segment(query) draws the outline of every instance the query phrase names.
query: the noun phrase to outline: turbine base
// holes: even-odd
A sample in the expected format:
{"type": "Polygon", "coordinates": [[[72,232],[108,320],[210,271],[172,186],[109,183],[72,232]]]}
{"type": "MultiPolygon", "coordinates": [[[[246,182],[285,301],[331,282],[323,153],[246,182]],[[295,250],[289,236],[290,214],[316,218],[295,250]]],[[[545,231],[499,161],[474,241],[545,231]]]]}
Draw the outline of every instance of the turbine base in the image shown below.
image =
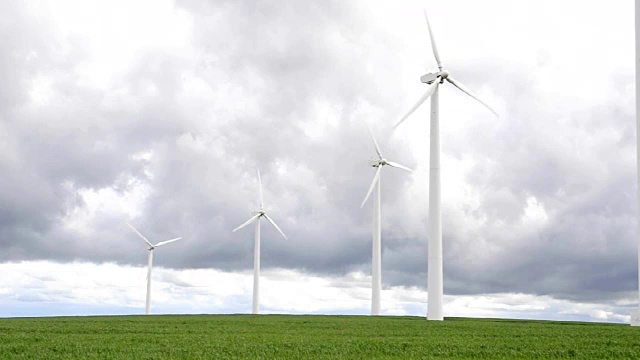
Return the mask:
{"type": "Polygon", "coordinates": [[[631,310],[630,315],[630,325],[633,326],[640,326],[640,307],[639,309],[635,309],[631,310]]]}

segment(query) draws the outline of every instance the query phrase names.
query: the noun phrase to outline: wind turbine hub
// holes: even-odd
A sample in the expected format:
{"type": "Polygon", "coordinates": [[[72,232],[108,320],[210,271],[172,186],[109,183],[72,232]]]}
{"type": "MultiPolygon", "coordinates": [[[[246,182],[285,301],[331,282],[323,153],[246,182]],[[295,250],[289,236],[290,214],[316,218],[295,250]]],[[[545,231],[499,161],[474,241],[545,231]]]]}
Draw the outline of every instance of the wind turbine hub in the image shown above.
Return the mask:
{"type": "Polygon", "coordinates": [[[445,70],[442,70],[439,74],[439,75],[442,79],[446,79],[449,75],[449,72],[445,70]]]}

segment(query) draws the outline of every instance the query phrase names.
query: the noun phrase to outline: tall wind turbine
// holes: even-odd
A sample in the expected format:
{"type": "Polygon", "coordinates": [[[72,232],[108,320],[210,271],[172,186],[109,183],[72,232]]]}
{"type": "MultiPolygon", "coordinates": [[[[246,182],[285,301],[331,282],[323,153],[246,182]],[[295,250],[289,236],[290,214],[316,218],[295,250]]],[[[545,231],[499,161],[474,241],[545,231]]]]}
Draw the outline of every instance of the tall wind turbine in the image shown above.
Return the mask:
{"type": "Polygon", "coordinates": [[[150,314],[151,298],[151,278],[152,270],[153,252],[155,248],[178,240],[183,239],[180,237],[160,242],[154,245],[131,225],[128,223],[126,224],[139,236],[143,239],[148,246],[148,262],[147,283],[146,306],[146,314],[148,315],[150,314]]]}
{"type": "Polygon", "coordinates": [[[373,133],[367,122],[367,127],[372,138],[375,150],[378,156],[377,160],[370,161],[370,165],[377,169],[370,187],[361,205],[361,209],[372,194],[375,186],[376,192],[373,204],[372,239],[372,292],[371,315],[380,315],[381,303],[381,200],[381,184],[380,180],[382,167],[386,165],[402,169],[411,172],[412,170],[400,164],[386,160],[383,156],[373,133]]]}
{"type": "Polygon", "coordinates": [[[255,221],[254,250],[254,275],[253,290],[252,313],[257,315],[259,312],[259,288],[260,266],[260,219],[263,217],[274,226],[279,233],[287,240],[287,237],[274,221],[268,216],[264,210],[262,188],[259,170],[257,171],[260,200],[260,210],[252,212],[253,216],[247,221],[236,228],[232,232],[236,231],[247,226],[255,221]]]}
{"type": "Polygon", "coordinates": [[[394,126],[394,129],[403,122],[431,96],[430,139],[429,215],[428,264],[428,320],[443,320],[443,274],[442,251],[441,206],[440,161],[439,118],[439,85],[446,81],[484,106],[497,116],[498,114],[494,110],[472,93],[458,81],[453,79],[447,70],[444,70],[426,12],[424,12],[433,52],[439,71],[434,73],[428,73],[420,77],[421,82],[428,84],[428,88],[424,94],[418,101],[394,126]]]}

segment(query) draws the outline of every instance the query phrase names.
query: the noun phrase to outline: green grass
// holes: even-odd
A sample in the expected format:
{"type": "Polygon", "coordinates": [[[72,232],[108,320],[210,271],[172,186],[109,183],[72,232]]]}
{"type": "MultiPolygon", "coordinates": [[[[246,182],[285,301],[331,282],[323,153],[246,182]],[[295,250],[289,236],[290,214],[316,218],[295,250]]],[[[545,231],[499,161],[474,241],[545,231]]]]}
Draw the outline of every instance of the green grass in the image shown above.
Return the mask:
{"type": "Polygon", "coordinates": [[[545,359],[549,358],[640,359],[640,328],[633,328],[627,325],[561,322],[450,318],[443,322],[427,322],[424,318],[406,317],[252,315],[175,315],[171,316],[132,316],[32,318],[0,319],[0,359],[158,359],[162,358],[191,359],[247,358],[256,359],[296,358],[300,359],[319,358],[337,359],[346,358],[366,359],[379,358],[415,359],[420,358],[501,358],[506,359],[529,358],[545,359]]]}

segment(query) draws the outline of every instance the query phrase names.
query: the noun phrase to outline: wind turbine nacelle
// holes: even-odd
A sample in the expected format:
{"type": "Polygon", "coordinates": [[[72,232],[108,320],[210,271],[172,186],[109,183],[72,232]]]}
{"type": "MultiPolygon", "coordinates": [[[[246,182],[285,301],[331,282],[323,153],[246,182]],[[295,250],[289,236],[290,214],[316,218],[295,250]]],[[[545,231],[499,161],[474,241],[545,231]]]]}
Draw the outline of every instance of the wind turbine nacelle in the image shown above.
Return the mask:
{"type": "Polygon", "coordinates": [[[421,82],[429,84],[433,83],[437,79],[439,74],[437,73],[428,73],[420,77],[421,82]]]}
{"type": "Polygon", "coordinates": [[[379,165],[379,161],[377,160],[371,160],[367,163],[371,166],[374,167],[378,167],[379,165]]]}

